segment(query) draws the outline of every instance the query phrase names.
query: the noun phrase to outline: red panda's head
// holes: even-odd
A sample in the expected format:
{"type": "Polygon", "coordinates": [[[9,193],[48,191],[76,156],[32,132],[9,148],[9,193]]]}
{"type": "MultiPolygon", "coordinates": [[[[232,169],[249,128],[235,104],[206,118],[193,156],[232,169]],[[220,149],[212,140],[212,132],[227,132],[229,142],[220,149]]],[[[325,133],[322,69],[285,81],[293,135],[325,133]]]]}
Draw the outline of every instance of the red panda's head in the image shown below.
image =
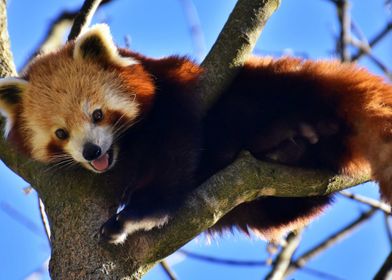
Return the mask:
{"type": "Polygon", "coordinates": [[[5,134],[8,139],[35,159],[44,162],[77,162],[89,169],[98,173],[106,171],[113,166],[117,155],[116,140],[121,132],[133,124],[148,106],[154,93],[154,86],[151,78],[135,58],[121,56],[112,40],[109,29],[106,25],[101,24],[93,27],[83,34],[74,42],[69,43],[56,52],[40,56],[33,60],[21,78],[8,78],[0,79],[0,110],[6,118],[5,134]]]}

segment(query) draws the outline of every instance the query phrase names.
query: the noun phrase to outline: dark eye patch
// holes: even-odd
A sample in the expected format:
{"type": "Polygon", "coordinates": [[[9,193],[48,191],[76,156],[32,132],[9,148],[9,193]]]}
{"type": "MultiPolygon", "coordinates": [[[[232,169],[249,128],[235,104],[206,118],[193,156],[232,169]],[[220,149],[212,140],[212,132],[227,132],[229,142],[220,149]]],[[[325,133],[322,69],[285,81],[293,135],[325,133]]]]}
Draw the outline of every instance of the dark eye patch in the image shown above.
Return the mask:
{"type": "Polygon", "coordinates": [[[47,150],[49,154],[54,156],[55,155],[60,155],[64,153],[64,151],[62,147],[58,145],[59,144],[54,141],[50,142],[47,146],[47,150]]]}

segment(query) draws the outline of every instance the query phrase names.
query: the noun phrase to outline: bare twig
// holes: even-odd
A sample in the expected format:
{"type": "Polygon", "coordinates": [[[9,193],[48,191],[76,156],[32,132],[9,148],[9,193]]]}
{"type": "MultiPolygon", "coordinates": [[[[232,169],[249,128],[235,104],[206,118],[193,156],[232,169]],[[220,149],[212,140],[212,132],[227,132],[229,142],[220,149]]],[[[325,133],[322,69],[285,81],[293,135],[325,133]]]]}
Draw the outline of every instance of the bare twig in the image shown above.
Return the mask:
{"type": "Polygon", "coordinates": [[[274,263],[271,272],[265,278],[271,280],[276,280],[283,279],[286,272],[291,262],[291,260],[300,243],[302,230],[297,230],[299,231],[294,231],[289,234],[286,239],[286,243],[279,254],[278,254],[277,258],[274,263]]]}
{"type": "Polygon", "coordinates": [[[194,49],[195,54],[198,59],[201,60],[205,54],[205,44],[204,35],[201,27],[200,20],[198,15],[197,10],[192,0],[180,0],[180,2],[183,8],[188,24],[190,28],[190,32],[193,43],[194,49]]]}
{"type": "MultiPolygon", "coordinates": [[[[224,258],[213,257],[201,254],[191,252],[181,249],[176,252],[186,255],[186,257],[201,261],[207,262],[219,265],[237,266],[256,267],[265,267],[271,265],[266,261],[244,260],[236,260],[224,258]]],[[[342,278],[337,277],[337,276],[310,268],[303,267],[302,270],[305,273],[310,274],[316,276],[320,278],[341,280],[342,278]]]]}
{"type": "MultiPolygon", "coordinates": [[[[360,28],[358,24],[352,19],[351,18],[351,23],[352,35],[356,35],[354,36],[359,40],[364,44],[369,45],[369,44],[368,40],[366,36],[360,28]]],[[[351,40],[353,37],[353,36],[351,36],[351,40]]]]}
{"type": "Polygon", "coordinates": [[[293,262],[291,264],[287,270],[286,277],[294,272],[299,268],[303,267],[307,262],[337,243],[352,233],[356,229],[366,221],[370,219],[377,210],[376,208],[373,208],[368,211],[362,214],[361,216],[351,223],[330,236],[323,241],[312,248],[299,257],[293,262]]]}
{"type": "Polygon", "coordinates": [[[167,260],[162,260],[160,263],[160,265],[166,274],[169,279],[172,280],[177,280],[177,277],[170,267],[166,261],[167,260]]]}
{"type": "Polygon", "coordinates": [[[371,52],[371,47],[367,44],[357,40],[351,38],[351,44],[364,52],[367,56],[378,68],[382,70],[387,77],[392,80],[392,73],[385,64],[371,52]]]}
{"type": "MultiPolygon", "coordinates": [[[[368,45],[370,49],[371,48],[373,47],[384,38],[385,38],[388,33],[392,30],[392,22],[389,22],[374,38],[370,40],[368,45]]],[[[359,53],[354,54],[351,59],[352,61],[356,61],[362,57],[363,55],[367,54],[367,53],[365,49],[361,49],[357,52],[359,53]]]]}
{"type": "Polygon", "coordinates": [[[349,2],[346,0],[338,0],[336,6],[341,29],[337,49],[340,56],[341,61],[350,61],[350,53],[348,48],[349,42],[350,44],[351,32],[351,25],[350,6],[349,2]]]}
{"type": "Polygon", "coordinates": [[[213,257],[200,254],[199,254],[182,249],[181,249],[176,252],[186,255],[184,256],[186,256],[190,258],[199,260],[223,265],[236,266],[268,266],[268,263],[265,261],[244,260],[237,260],[221,258],[213,257]]]}
{"type": "Polygon", "coordinates": [[[376,280],[380,280],[391,279],[392,277],[392,252],[391,252],[383,264],[380,269],[377,273],[373,279],[376,280]]]}
{"type": "Polygon", "coordinates": [[[77,16],[76,16],[72,27],[70,33],[68,37],[68,41],[74,40],[82,31],[85,28],[89,25],[96,10],[100,4],[102,0],[85,0],[85,1],[77,16]]]}
{"type": "Polygon", "coordinates": [[[347,191],[341,191],[340,194],[345,197],[351,199],[378,209],[386,213],[387,214],[391,214],[391,206],[378,200],[367,197],[360,195],[351,193],[347,191]]]}

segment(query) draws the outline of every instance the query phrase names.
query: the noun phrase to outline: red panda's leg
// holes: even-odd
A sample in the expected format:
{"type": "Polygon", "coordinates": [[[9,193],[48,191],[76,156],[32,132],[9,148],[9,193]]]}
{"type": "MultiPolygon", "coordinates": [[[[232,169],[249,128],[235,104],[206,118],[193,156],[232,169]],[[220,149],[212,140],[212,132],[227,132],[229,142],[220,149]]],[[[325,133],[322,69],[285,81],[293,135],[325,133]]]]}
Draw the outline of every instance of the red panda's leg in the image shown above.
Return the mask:
{"type": "Polygon", "coordinates": [[[150,186],[142,189],[131,194],[123,209],[122,209],[116,214],[112,216],[109,220],[104,223],[100,230],[101,240],[114,244],[121,244],[126,240],[127,236],[137,231],[148,231],[152,229],[161,227],[167,223],[173,215],[173,212],[181,206],[181,202],[185,201],[185,194],[181,194],[173,188],[159,188],[150,186]]]}

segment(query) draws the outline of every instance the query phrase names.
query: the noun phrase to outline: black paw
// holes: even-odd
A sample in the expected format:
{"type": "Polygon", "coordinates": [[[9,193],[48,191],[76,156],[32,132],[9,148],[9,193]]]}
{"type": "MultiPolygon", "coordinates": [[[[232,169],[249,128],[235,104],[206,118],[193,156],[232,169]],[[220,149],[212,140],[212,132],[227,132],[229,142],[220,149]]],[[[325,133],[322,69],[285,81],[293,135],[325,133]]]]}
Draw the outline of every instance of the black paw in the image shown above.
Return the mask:
{"type": "Polygon", "coordinates": [[[127,237],[128,233],[126,232],[125,225],[124,221],[121,219],[119,214],[117,214],[113,216],[101,226],[100,231],[100,241],[115,244],[120,244],[124,243],[127,237]]]}

